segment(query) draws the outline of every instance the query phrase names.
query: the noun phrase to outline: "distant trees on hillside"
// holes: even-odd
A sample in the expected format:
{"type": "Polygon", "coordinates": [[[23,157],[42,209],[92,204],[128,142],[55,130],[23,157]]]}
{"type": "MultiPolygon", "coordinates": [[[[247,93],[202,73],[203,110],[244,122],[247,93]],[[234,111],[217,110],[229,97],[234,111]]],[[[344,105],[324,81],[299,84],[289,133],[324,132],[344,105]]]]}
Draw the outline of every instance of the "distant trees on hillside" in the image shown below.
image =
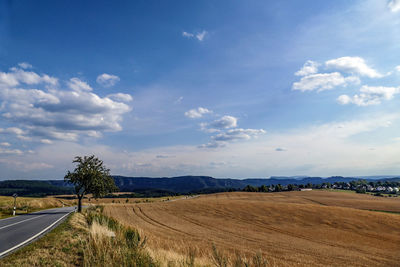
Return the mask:
{"type": "Polygon", "coordinates": [[[293,184],[283,185],[279,184],[266,186],[267,185],[262,185],[258,187],[249,185],[245,186],[242,191],[249,192],[271,192],[292,191],[304,188],[323,189],[331,189],[352,190],[358,193],[376,192],[375,196],[376,195],[382,195],[382,193],[393,194],[399,194],[400,188],[400,179],[396,178],[385,181],[380,180],[376,181],[369,181],[362,179],[355,180],[348,182],[339,182],[331,183],[313,184],[309,183],[305,184],[293,184]]]}

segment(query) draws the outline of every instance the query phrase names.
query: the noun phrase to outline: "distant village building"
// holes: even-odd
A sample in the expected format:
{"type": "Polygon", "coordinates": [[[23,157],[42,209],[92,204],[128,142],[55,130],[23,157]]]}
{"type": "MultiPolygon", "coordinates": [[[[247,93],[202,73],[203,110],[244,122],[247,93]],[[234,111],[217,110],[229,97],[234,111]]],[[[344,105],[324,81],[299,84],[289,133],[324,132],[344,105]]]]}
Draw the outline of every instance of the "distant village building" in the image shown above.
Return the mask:
{"type": "Polygon", "coordinates": [[[299,191],[310,191],[313,189],[311,188],[299,188],[299,191]]]}

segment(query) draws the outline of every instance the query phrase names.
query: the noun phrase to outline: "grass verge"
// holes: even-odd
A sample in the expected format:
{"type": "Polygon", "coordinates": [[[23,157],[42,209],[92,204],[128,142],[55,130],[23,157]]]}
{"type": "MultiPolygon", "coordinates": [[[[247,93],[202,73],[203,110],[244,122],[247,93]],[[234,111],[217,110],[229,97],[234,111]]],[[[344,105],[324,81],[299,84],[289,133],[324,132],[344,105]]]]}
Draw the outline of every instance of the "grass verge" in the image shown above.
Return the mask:
{"type": "Polygon", "coordinates": [[[39,240],[24,247],[12,254],[0,260],[0,266],[82,266],[83,254],[82,244],[87,232],[87,224],[83,215],[81,214],[72,214],[62,223],[39,240]]]}

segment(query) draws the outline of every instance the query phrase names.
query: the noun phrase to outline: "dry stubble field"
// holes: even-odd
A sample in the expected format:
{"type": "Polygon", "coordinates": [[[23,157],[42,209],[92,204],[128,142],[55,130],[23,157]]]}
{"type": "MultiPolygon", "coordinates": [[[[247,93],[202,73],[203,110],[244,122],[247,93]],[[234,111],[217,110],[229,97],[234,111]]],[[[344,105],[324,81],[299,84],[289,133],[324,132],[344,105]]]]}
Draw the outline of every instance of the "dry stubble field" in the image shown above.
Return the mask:
{"type": "Polygon", "coordinates": [[[148,247],[160,256],[168,257],[187,254],[189,248],[197,249],[201,262],[206,264],[211,251],[211,244],[215,244],[217,248],[233,258],[236,253],[250,257],[260,250],[271,266],[400,266],[400,215],[376,211],[400,212],[400,198],[384,198],[367,195],[324,191],[311,191],[309,192],[252,193],[239,192],[204,195],[197,198],[166,202],[130,204],[107,204],[104,211],[124,224],[136,227],[148,237],[148,247]]]}

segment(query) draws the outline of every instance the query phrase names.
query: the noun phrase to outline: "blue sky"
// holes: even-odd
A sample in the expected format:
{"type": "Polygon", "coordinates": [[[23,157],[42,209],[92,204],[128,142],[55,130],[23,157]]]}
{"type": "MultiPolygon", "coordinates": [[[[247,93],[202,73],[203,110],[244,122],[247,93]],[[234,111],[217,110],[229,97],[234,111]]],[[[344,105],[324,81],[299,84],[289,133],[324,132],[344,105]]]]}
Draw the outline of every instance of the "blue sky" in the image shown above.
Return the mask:
{"type": "Polygon", "coordinates": [[[102,158],[114,174],[137,176],[210,175],[217,177],[267,177],[273,175],[360,175],[399,174],[400,128],[399,96],[400,90],[400,59],[396,56],[400,49],[400,0],[369,0],[361,1],[74,1],[2,1],[0,9],[0,179],[28,178],[37,179],[62,179],[74,156],[94,154],[102,158]]]}

